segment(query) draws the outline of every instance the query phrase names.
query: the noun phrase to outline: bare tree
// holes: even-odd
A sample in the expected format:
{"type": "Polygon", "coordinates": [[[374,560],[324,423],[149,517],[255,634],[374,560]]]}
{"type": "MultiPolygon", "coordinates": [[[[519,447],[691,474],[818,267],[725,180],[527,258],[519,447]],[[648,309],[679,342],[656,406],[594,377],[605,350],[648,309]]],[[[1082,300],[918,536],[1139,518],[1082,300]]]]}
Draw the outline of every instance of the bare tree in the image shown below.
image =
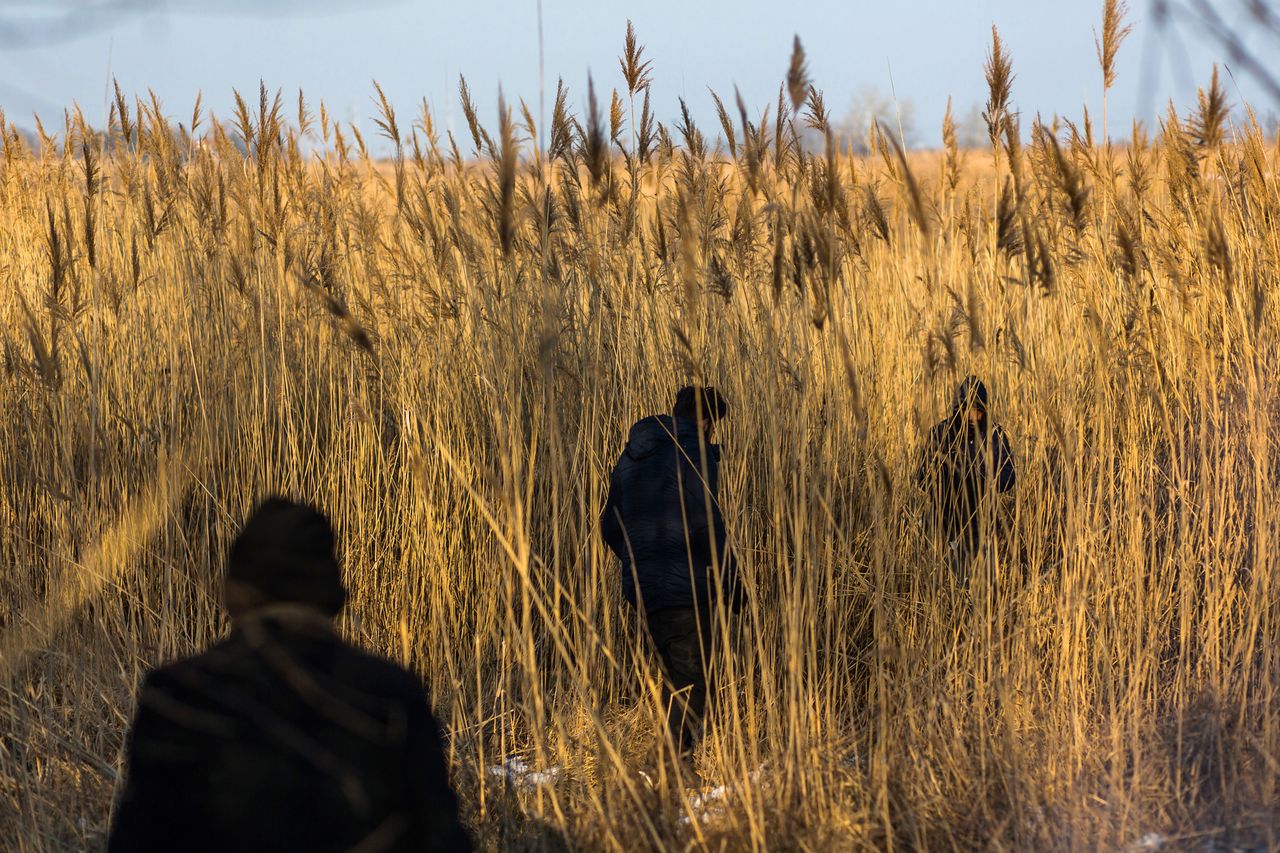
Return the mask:
{"type": "MultiPolygon", "coordinates": [[[[1151,0],[1150,9],[1153,32],[1165,49],[1184,59],[1186,54],[1183,38],[1185,34],[1206,36],[1225,53],[1230,70],[1254,81],[1274,103],[1280,105],[1280,79],[1273,70],[1274,63],[1264,59],[1250,42],[1270,42],[1272,48],[1280,46],[1280,14],[1272,0],[1222,0],[1213,4],[1206,0],[1151,0]]],[[[1149,63],[1143,77],[1149,76],[1149,63]]]]}
{"type": "Polygon", "coordinates": [[[975,103],[956,121],[956,135],[958,147],[965,149],[972,149],[981,147],[988,144],[988,133],[981,106],[975,103]]]}
{"type": "Polygon", "coordinates": [[[882,124],[895,132],[901,129],[904,147],[913,147],[918,141],[915,120],[915,106],[908,98],[895,101],[873,85],[865,84],[855,93],[845,117],[838,128],[842,138],[852,143],[855,150],[865,152],[872,126],[882,124]]]}
{"type": "MultiPolygon", "coordinates": [[[[251,17],[311,16],[349,10],[351,5],[343,0],[216,0],[42,0],[38,14],[0,10],[0,47],[14,49],[46,47],[110,29],[142,16],[153,14],[221,15],[251,17]]],[[[368,0],[363,6],[395,4],[401,0],[368,0]]]]}

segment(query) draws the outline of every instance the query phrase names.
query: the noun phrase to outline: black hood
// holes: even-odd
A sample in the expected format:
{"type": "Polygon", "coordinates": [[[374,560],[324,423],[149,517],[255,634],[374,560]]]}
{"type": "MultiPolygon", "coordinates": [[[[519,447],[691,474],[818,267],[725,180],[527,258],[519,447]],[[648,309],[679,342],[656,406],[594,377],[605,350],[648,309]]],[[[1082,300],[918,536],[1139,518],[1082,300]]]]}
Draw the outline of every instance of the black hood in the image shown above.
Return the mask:
{"type": "Polygon", "coordinates": [[[985,385],[978,377],[970,375],[957,388],[953,409],[957,414],[962,413],[974,405],[984,413],[988,411],[989,398],[988,391],[985,385]]]}
{"type": "Polygon", "coordinates": [[[671,436],[675,434],[676,428],[673,418],[667,415],[655,415],[643,419],[634,424],[630,430],[625,451],[626,455],[635,460],[643,459],[665,444],[671,442],[671,436]]]}

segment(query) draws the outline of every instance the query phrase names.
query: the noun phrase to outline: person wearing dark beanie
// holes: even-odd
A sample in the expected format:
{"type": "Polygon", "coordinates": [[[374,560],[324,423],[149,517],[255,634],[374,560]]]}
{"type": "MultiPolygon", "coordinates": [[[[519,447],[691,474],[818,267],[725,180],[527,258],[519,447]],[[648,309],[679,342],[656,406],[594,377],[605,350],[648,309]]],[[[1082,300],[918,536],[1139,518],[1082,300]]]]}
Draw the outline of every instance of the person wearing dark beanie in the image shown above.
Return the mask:
{"type": "Polygon", "coordinates": [[[472,845],[460,822],[440,736],[420,679],[390,662],[358,650],[335,635],[332,622],[347,600],[333,532],[323,513],[307,504],[271,497],[253,510],[230,549],[223,592],[232,625],[230,636],[207,651],[150,672],[143,683],[128,744],[126,781],[112,823],[108,851],[333,851],[354,849],[467,851],[472,845]]]}

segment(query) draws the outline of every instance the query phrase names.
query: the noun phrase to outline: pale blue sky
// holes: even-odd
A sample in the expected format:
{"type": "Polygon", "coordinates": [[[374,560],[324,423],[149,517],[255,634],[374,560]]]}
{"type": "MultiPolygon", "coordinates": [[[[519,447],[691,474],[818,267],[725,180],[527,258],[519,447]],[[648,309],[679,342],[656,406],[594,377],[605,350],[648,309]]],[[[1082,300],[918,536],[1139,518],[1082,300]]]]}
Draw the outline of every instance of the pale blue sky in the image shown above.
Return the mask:
{"type": "MultiPolygon", "coordinates": [[[[292,101],[301,86],[312,101],[323,97],[334,115],[372,130],[371,79],[377,78],[401,113],[411,112],[422,97],[428,97],[442,126],[462,127],[455,99],[458,74],[465,73],[487,124],[494,119],[499,84],[511,100],[523,96],[537,113],[538,63],[536,0],[465,0],[461,2],[309,0],[0,0],[0,104],[18,124],[29,126],[32,111],[59,118],[61,107],[77,101],[93,121],[100,121],[109,73],[130,93],[154,89],[174,118],[188,117],[197,90],[203,90],[206,106],[229,117],[232,87],[255,96],[260,77],[292,101]]],[[[993,22],[998,25],[1015,64],[1014,101],[1023,114],[1080,116],[1081,105],[1100,108],[1100,82],[1092,40],[1102,1],[904,0],[896,4],[858,0],[649,0],[638,2],[543,0],[547,89],[562,75],[576,99],[584,96],[589,68],[602,92],[622,84],[617,64],[627,18],[631,18],[652,62],[657,116],[667,122],[678,113],[677,97],[684,94],[710,134],[716,130],[706,86],[714,87],[729,103],[735,83],[757,114],[774,96],[785,71],[793,35],[799,33],[809,55],[812,75],[836,115],[844,113],[855,91],[869,83],[888,93],[891,74],[899,97],[914,101],[921,139],[934,141],[949,94],[960,114],[986,98],[982,68],[993,22]]],[[[1185,108],[1222,54],[1210,42],[1183,31],[1186,58],[1154,37],[1148,0],[1132,0],[1135,31],[1121,53],[1119,81],[1111,99],[1112,134],[1123,133],[1134,114],[1147,119],[1171,97],[1185,108]],[[1151,68],[1148,98],[1139,95],[1146,64],[1151,68]]],[[[1278,108],[1239,72],[1239,90],[1228,80],[1232,100],[1251,99],[1263,114],[1278,108]]],[[[1257,34],[1253,45],[1274,69],[1280,54],[1276,41],[1257,34]]],[[[1235,0],[1217,0],[1221,9],[1236,9],[1235,0]]]]}

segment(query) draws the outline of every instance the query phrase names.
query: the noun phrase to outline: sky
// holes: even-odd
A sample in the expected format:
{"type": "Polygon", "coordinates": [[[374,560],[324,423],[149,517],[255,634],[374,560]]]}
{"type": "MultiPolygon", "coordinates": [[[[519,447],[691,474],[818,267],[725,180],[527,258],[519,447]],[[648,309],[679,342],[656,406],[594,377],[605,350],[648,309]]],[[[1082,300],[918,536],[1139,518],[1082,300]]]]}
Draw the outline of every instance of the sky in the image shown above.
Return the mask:
{"type": "MultiPolygon", "coordinates": [[[[101,123],[111,78],[127,93],[154,91],[172,118],[186,122],[198,91],[217,116],[230,118],[233,88],[255,99],[260,79],[294,105],[300,87],[313,104],[323,98],[331,114],[374,136],[373,79],[381,84],[405,124],[425,96],[441,127],[466,132],[456,98],[458,75],[465,74],[486,125],[495,121],[500,86],[510,103],[522,98],[539,115],[539,0],[361,0],[0,0],[0,106],[20,127],[31,127],[33,112],[59,126],[62,108],[78,103],[91,122],[101,123]]],[[[856,94],[869,86],[913,104],[920,142],[934,145],[949,96],[959,116],[986,100],[983,65],[995,23],[1014,62],[1013,102],[1023,115],[1079,117],[1084,105],[1100,116],[1102,90],[1092,33],[1100,24],[1102,0],[902,0],[892,3],[857,0],[648,0],[643,2],[542,0],[543,74],[547,113],[558,76],[581,105],[589,72],[601,93],[623,85],[617,62],[629,18],[653,63],[653,102],[658,119],[671,123],[683,96],[709,135],[717,128],[708,86],[731,104],[735,85],[757,117],[776,96],[796,34],[804,44],[812,77],[837,119],[847,111],[856,94]]],[[[1118,81],[1109,98],[1111,135],[1124,135],[1134,116],[1150,123],[1171,98],[1183,109],[1194,103],[1197,86],[1207,85],[1213,63],[1231,63],[1214,41],[1182,25],[1177,40],[1156,31],[1150,0],[1131,0],[1133,32],[1120,53],[1118,81]]],[[[1280,109],[1240,68],[1225,83],[1232,102],[1251,101],[1262,115],[1280,109]]],[[[1271,68],[1280,68],[1280,38],[1244,28],[1252,50],[1271,68]]],[[[1233,20],[1242,0],[1203,0],[1233,20]]]]}

